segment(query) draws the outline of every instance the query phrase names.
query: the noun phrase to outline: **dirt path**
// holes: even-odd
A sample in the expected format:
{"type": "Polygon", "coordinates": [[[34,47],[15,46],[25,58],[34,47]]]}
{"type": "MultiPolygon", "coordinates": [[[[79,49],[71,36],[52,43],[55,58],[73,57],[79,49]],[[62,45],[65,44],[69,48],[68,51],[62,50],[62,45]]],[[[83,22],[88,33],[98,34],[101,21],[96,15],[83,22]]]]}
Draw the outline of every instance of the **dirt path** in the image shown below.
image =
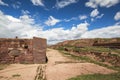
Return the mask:
{"type": "Polygon", "coordinates": [[[36,70],[39,65],[40,64],[31,64],[29,65],[25,64],[27,65],[19,64],[11,64],[11,65],[6,68],[7,69],[1,70],[0,71],[0,80],[34,80],[36,74],[36,70]]]}
{"type": "Polygon", "coordinates": [[[61,53],[60,53],[56,50],[50,49],[47,51],[48,63],[46,69],[46,74],[47,80],[65,80],[69,78],[74,77],[78,75],[85,74],[90,74],[99,73],[106,74],[115,72],[115,71],[108,69],[104,67],[102,67],[98,65],[90,63],[68,63],[56,64],[56,62],[66,62],[66,61],[70,62],[71,60],[67,58],[62,56],[61,53]]]}

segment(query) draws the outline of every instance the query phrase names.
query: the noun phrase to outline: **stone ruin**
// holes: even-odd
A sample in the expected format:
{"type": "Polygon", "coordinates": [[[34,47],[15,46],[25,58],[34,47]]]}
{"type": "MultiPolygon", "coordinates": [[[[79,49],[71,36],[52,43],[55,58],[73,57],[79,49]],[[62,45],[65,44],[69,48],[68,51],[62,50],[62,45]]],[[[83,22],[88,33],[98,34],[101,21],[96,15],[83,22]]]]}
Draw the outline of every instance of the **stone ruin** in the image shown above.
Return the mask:
{"type": "Polygon", "coordinates": [[[16,37],[15,39],[7,38],[0,38],[0,63],[9,63],[7,64],[16,63],[24,63],[22,64],[27,63],[34,63],[38,64],[41,63],[45,63],[46,61],[46,50],[47,46],[46,39],[41,38],[33,37],[33,39],[19,39],[16,37]]]}

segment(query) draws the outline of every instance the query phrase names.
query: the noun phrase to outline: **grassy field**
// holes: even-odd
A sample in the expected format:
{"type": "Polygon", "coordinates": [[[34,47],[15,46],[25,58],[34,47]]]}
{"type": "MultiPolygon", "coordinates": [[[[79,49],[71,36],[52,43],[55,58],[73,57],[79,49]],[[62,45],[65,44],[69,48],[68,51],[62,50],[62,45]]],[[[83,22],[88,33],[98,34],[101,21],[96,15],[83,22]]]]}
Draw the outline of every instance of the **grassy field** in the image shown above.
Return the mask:
{"type": "Polygon", "coordinates": [[[94,52],[92,51],[97,52],[115,52],[119,54],[120,54],[120,49],[113,49],[102,47],[93,46],[80,48],[72,46],[60,46],[60,47],[56,49],[60,50],[64,50],[64,48],[66,48],[70,50],[72,50],[76,52],[94,52]]]}
{"type": "Polygon", "coordinates": [[[91,74],[78,76],[67,80],[120,80],[120,72],[117,73],[111,74],[91,74]]]}

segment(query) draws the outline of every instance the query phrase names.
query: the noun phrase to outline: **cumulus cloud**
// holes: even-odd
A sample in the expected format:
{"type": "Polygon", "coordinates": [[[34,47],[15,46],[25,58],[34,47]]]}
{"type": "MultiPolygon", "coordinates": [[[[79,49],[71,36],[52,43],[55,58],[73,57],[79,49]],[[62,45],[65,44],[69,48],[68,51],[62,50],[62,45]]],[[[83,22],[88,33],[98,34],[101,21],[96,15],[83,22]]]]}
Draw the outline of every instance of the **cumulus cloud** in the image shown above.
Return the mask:
{"type": "Polygon", "coordinates": [[[44,22],[46,23],[45,24],[49,26],[53,26],[57,24],[59,21],[60,23],[60,20],[53,17],[54,16],[49,16],[48,20],[44,22]]]}
{"type": "Polygon", "coordinates": [[[41,0],[32,0],[30,1],[34,4],[32,5],[39,6],[44,6],[43,1],[41,0]]]}
{"type": "Polygon", "coordinates": [[[34,22],[35,24],[34,19],[30,18],[32,17],[28,15],[23,15],[22,17],[21,15],[19,19],[24,23],[30,24],[34,24],[34,22]]]}
{"type": "Polygon", "coordinates": [[[88,7],[95,8],[97,8],[98,6],[103,7],[104,7],[108,8],[117,4],[120,2],[120,0],[90,0],[84,4],[88,7]]]}
{"type": "Polygon", "coordinates": [[[81,23],[77,25],[72,27],[71,29],[57,28],[56,28],[45,30],[42,29],[40,25],[39,27],[38,25],[33,22],[35,22],[34,19],[33,19],[28,15],[23,15],[18,18],[12,17],[14,16],[6,15],[2,12],[0,11],[0,37],[15,38],[13,37],[17,36],[21,38],[32,38],[34,36],[45,38],[47,39],[49,45],[50,44],[54,44],[58,42],[70,39],[79,39],[83,33],[84,34],[88,29],[88,25],[89,25],[87,22],[81,23]]]}
{"type": "Polygon", "coordinates": [[[64,28],[54,28],[49,30],[43,31],[42,36],[46,37],[49,43],[51,44],[63,41],[67,40],[78,39],[80,38],[82,34],[84,34],[88,29],[88,25],[90,24],[86,23],[81,23],[79,24],[75,26],[74,26],[70,29],[65,30],[64,28]]]}
{"type": "Polygon", "coordinates": [[[18,18],[12,17],[14,16],[6,15],[2,12],[0,10],[0,24],[1,22],[0,27],[0,37],[15,37],[16,36],[20,37],[33,38],[31,37],[36,36],[37,32],[37,30],[40,30],[38,29],[37,29],[37,25],[33,24],[34,22],[34,18],[33,20],[30,16],[26,15],[23,15],[18,18]]]}
{"type": "Polygon", "coordinates": [[[118,12],[117,12],[115,16],[114,15],[114,19],[117,20],[115,21],[120,20],[120,11],[118,12]]]}
{"type": "Polygon", "coordinates": [[[20,20],[11,16],[7,15],[5,17],[9,20],[7,21],[16,22],[20,22],[20,20]]]}
{"type": "Polygon", "coordinates": [[[3,2],[4,1],[0,0],[0,5],[7,6],[8,6],[8,4],[3,2]]]}
{"type": "Polygon", "coordinates": [[[88,31],[84,34],[80,37],[82,38],[107,38],[120,37],[120,33],[119,35],[120,29],[120,25],[112,25],[114,26],[103,27],[105,28],[96,29],[89,31],[88,31]]]}
{"type": "Polygon", "coordinates": [[[120,25],[118,24],[115,25],[102,28],[89,31],[88,28],[89,24],[87,22],[81,23],[77,24],[79,25],[74,26],[70,29],[58,28],[54,28],[46,30],[43,30],[42,26],[41,26],[37,24],[35,24],[35,20],[29,15],[25,14],[22,15],[18,18],[16,18],[12,16],[4,14],[1,10],[0,12],[0,37],[7,38],[15,38],[13,37],[18,36],[20,38],[32,38],[34,36],[39,37],[46,38],[48,42],[48,44],[55,44],[55,43],[67,40],[77,39],[84,38],[101,38],[106,37],[104,38],[109,37],[107,38],[112,37],[120,37],[120,33],[119,35],[120,29],[120,25]]]}
{"type": "Polygon", "coordinates": [[[96,17],[99,13],[100,12],[96,9],[95,9],[91,12],[90,16],[92,17],[96,17]]]}
{"type": "Polygon", "coordinates": [[[81,20],[87,19],[87,16],[85,15],[80,15],[79,18],[81,20]]]}
{"type": "Polygon", "coordinates": [[[92,17],[91,20],[92,22],[98,19],[101,19],[104,15],[105,14],[102,14],[98,15],[96,17],[92,17]]]}
{"type": "Polygon", "coordinates": [[[71,4],[76,3],[79,1],[77,0],[63,0],[59,1],[57,0],[57,2],[55,6],[55,7],[59,9],[59,8],[63,8],[71,4]]]}

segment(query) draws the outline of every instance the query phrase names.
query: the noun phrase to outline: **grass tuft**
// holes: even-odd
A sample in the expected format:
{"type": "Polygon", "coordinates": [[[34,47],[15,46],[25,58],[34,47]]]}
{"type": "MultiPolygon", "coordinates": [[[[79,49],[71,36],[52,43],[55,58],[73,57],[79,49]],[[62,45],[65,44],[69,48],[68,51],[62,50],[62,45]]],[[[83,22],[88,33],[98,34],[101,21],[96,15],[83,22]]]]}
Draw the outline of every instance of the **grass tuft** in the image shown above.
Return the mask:
{"type": "Polygon", "coordinates": [[[14,74],[14,75],[11,76],[13,77],[20,77],[22,75],[18,74],[14,74]]]}

